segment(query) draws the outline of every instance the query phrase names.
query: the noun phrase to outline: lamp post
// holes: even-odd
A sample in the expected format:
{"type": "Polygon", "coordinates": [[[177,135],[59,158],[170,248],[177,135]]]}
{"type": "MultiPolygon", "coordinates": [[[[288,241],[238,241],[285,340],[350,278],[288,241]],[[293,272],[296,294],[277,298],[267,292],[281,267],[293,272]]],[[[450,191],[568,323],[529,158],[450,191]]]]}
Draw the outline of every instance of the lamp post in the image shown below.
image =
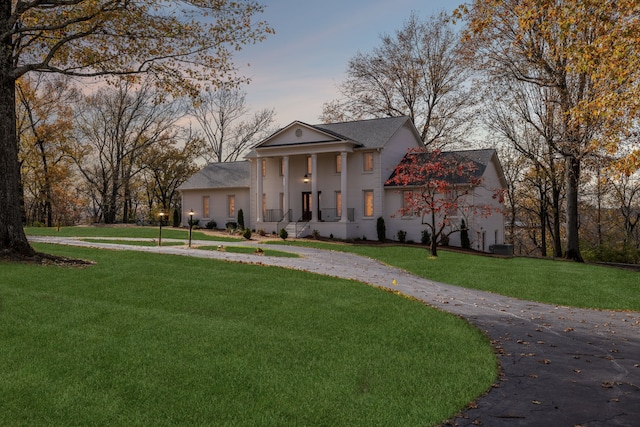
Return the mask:
{"type": "Polygon", "coordinates": [[[189,216],[189,240],[188,247],[191,248],[192,239],[192,235],[193,219],[194,213],[192,209],[191,209],[188,214],[189,216]]]}
{"type": "Polygon", "coordinates": [[[159,215],[160,219],[159,230],[159,235],[158,246],[161,246],[162,238],[162,228],[164,216],[165,215],[164,212],[160,212],[159,215]]]}

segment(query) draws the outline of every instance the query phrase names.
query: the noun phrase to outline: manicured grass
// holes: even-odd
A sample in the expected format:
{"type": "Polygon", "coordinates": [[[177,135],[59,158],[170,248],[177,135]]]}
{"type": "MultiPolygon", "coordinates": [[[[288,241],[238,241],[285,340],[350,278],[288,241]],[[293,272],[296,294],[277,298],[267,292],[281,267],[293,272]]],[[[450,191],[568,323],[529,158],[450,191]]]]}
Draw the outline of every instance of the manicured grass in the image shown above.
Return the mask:
{"type": "Polygon", "coordinates": [[[488,291],[522,299],[552,304],[587,308],[640,311],[640,273],[626,270],[589,264],[584,264],[560,260],[550,260],[519,257],[507,258],[491,257],[443,250],[439,250],[437,259],[430,257],[428,250],[422,247],[410,246],[389,246],[336,244],[301,240],[287,243],[327,249],[351,252],[377,259],[388,264],[405,269],[417,275],[444,283],[488,291]]]}
{"type": "MultiPolygon", "coordinates": [[[[225,246],[224,251],[233,253],[252,254],[256,254],[256,248],[249,246],[225,246]]],[[[261,255],[267,256],[280,257],[293,258],[297,258],[300,256],[294,253],[275,250],[269,249],[263,249],[263,254],[261,255]]],[[[218,246],[200,246],[196,249],[207,250],[219,250],[218,246]]]]}
{"type": "MultiPolygon", "coordinates": [[[[79,226],[75,227],[61,227],[59,232],[57,228],[33,227],[24,228],[27,235],[38,236],[75,237],[107,237],[130,238],[142,238],[157,239],[159,236],[159,227],[136,227],[138,226],[126,227],[94,226],[79,226]]],[[[237,242],[242,239],[237,237],[215,236],[209,235],[197,230],[192,230],[192,240],[199,240],[237,242]]],[[[181,239],[188,240],[188,229],[178,229],[170,227],[163,227],[162,232],[162,238],[181,239]]]]}
{"type": "Polygon", "coordinates": [[[285,269],[176,256],[35,244],[37,250],[96,261],[96,265],[80,268],[0,263],[0,425],[116,425],[139,426],[197,425],[262,426],[285,425],[435,425],[456,412],[489,387],[496,377],[496,361],[486,337],[462,320],[409,299],[355,282],[285,269]]]}
{"type": "MultiPolygon", "coordinates": [[[[139,246],[158,246],[158,242],[153,240],[131,240],[109,239],[101,239],[85,238],[81,240],[83,241],[97,243],[117,244],[139,246]]],[[[161,246],[182,246],[186,244],[183,242],[167,241],[163,241],[161,246]]]]}

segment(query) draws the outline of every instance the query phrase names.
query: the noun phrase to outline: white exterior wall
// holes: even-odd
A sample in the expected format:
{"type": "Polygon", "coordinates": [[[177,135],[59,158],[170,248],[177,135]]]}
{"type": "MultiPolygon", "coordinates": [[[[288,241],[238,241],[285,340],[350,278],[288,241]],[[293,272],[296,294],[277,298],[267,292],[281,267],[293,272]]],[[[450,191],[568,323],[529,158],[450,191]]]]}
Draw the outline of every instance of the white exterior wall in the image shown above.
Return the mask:
{"type": "Polygon", "coordinates": [[[188,228],[189,212],[192,208],[194,212],[194,219],[200,219],[199,226],[203,229],[208,221],[214,220],[217,224],[217,229],[224,229],[227,222],[237,222],[237,212],[242,208],[244,217],[245,226],[250,227],[253,222],[250,213],[249,192],[249,188],[228,188],[230,189],[182,190],[182,225],[188,228]],[[228,197],[231,195],[235,196],[235,217],[229,217],[228,212],[228,197]],[[204,209],[203,202],[205,196],[209,196],[209,215],[205,218],[203,210],[204,209]]]}

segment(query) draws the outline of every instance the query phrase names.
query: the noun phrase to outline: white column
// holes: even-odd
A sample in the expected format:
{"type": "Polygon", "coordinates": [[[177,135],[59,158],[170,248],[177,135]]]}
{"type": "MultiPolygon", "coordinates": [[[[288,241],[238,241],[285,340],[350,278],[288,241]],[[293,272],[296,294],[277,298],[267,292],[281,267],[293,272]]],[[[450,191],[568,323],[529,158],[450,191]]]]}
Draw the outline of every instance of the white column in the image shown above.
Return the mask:
{"type": "Polygon", "coordinates": [[[348,222],[348,206],[347,199],[348,201],[347,186],[348,183],[347,178],[347,153],[342,151],[341,156],[341,191],[342,209],[340,222],[348,222]]]}
{"type": "Polygon", "coordinates": [[[263,187],[262,164],[262,157],[257,157],[256,165],[257,177],[257,190],[256,201],[257,219],[257,223],[261,223],[263,221],[262,214],[262,209],[263,187]]]}
{"type": "Polygon", "coordinates": [[[318,202],[317,185],[318,178],[317,163],[317,154],[312,154],[311,157],[312,187],[312,193],[311,197],[312,199],[311,203],[312,213],[312,221],[317,223],[318,219],[317,213],[320,206],[317,206],[318,202]]]}
{"type": "Polygon", "coordinates": [[[287,213],[290,209],[290,201],[289,197],[290,191],[289,162],[289,156],[284,156],[283,159],[283,206],[284,211],[283,215],[287,213]]]}

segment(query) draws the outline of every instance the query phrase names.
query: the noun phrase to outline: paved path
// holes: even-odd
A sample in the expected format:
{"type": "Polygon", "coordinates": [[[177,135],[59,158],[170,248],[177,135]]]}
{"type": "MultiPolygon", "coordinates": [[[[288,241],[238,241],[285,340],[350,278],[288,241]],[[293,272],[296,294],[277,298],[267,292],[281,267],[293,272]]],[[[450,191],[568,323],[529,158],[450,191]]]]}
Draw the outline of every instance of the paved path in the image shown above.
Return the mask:
{"type": "MultiPolygon", "coordinates": [[[[285,267],[355,280],[403,292],[442,310],[461,316],[488,334],[496,350],[502,370],[500,378],[490,391],[447,425],[466,426],[565,426],[569,427],[640,426],[640,312],[618,312],[578,309],[530,302],[479,291],[448,285],[421,278],[371,259],[347,253],[300,247],[268,245],[270,249],[299,253],[301,258],[288,258],[260,256],[174,247],[146,247],[115,244],[113,248],[219,259],[285,267]],[[395,278],[397,286],[391,285],[395,278]]],[[[72,239],[29,237],[35,241],[97,247],[106,246],[72,239]]],[[[194,242],[193,245],[257,245],[252,242],[194,242]]]]}

